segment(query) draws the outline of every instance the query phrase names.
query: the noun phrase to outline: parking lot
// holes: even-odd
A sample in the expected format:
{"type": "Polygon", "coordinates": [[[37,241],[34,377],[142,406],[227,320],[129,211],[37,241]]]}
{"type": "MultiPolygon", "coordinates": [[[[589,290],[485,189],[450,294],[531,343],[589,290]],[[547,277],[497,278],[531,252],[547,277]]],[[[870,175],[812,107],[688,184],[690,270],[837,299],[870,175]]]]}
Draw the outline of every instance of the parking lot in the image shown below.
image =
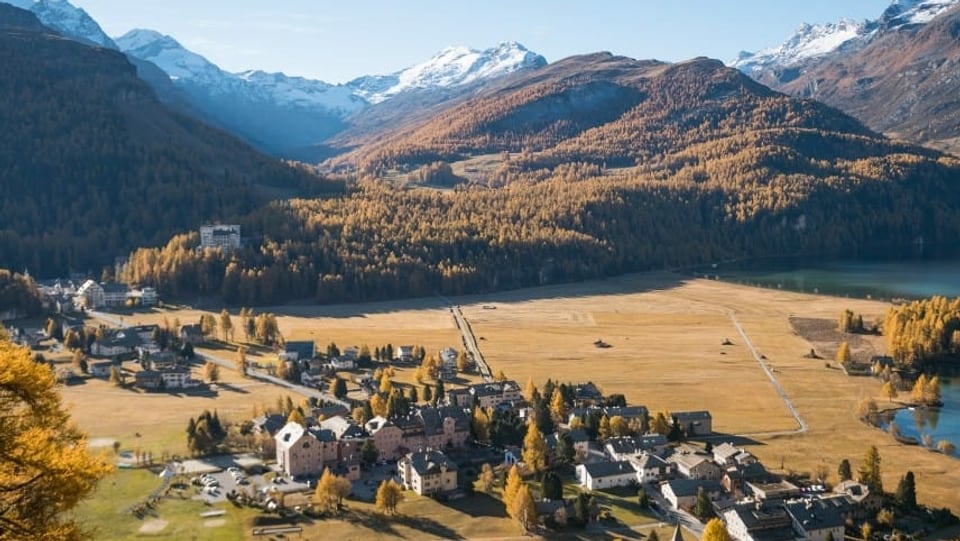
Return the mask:
{"type": "Polygon", "coordinates": [[[215,471],[198,472],[190,478],[191,490],[196,492],[195,498],[211,503],[226,501],[226,495],[232,491],[243,492],[267,491],[272,488],[282,492],[298,492],[310,490],[315,484],[315,480],[307,480],[297,481],[281,475],[268,468],[264,472],[261,468],[247,469],[229,465],[226,469],[215,471]],[[202,476],[215,480],[215,486],[206,487],[202,476]],[[232,472],[238,472],[238,476],[232,472]]]}

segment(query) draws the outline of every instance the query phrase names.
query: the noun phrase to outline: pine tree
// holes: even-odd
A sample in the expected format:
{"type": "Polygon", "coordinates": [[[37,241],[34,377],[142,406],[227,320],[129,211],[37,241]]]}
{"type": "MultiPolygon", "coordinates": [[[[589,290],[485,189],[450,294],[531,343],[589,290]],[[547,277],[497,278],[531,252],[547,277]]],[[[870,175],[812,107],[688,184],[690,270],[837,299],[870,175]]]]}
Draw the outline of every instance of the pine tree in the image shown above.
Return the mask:
{"type": "Polygon", "coordinates": [[[894,500],[898,508],[908,512],[917,508],[915,479],[913,472],[908,470],[905,475],[901,478],[894,496],[894,500]]]}
{"type": "Polygon", "coordinates": [[[537,388],[533,381],[532,376],[528,378],[528,379],[523,392],[523,397],[529,402],[534,402],[537,392],[537,388]]]}
{"type": "Polygon", "coordinates": [[[334,380],[333,389],[333,393],[336,398],[342,399],[346,398],[347,394],[347,388],[346,381],[338,376],[334,380]]]}
{"type": "Polygon", "coordinates": [[[853,477],[851,465],[848,459],[844,458],[840,463],[838,467],[838,476],[841,481],[851,480],[853,477]]]}
{"type": "Polygon", "coordinates": [[[713,507],[711,502],[705,489],[702,486],[698,488],[694,507],[692,511],[694,515],[702,521],[714,516],[713,507]]]}
{"type": "Polygon", "coordinates": [[[290,413],[287,418],[288,423],[294,422],[302,426],[306,426],[306,422],[303,413],[298,409],[293,409],[290,413]]]}
{"type": "Polygon", "coordinates": [[[568,412],[568,408],[563,396],[558,387],[554,391],[550,399],[549,407],[551,416],[555,423],[560,424],[567,422],[568,412]]]}

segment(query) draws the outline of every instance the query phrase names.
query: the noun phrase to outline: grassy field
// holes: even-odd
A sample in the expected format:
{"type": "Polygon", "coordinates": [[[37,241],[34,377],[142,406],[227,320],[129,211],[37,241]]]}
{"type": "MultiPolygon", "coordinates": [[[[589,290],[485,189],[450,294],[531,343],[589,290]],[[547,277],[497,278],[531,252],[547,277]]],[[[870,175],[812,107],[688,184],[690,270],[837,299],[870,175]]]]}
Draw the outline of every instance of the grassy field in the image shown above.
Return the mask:
{"type": "Polygon", "coordinates": [[[192,492],[188,490],[184,491],[185,498],[181,499],[174,490],[169,497],[162,499],[153,512],[139,519],[129,512],[130,507],[145,498],[161,484],[158,476],[146,470],[119,470],[102,482],[93,498],[83,503],[75,512],[78,520],[93,533],[93,538],[99,540],[123,540],[141,537],[164,539],[208,541],[224,541],[244,538],[243,525],[255,512],[248,509],[238,509],[228,502],[211,506],[189,499],[192,492]],[[227,511],[224,516],[204,519],[199,514],[220,509],[227,511]]]}
{"type": "MultiPolygon", "coordinates": [[[[105,379],[87,378],[83,383],[61,387],[61,393],[74,421],[87,432],[92,447],[109,448],[114,441],[119,441],[123,450],[139,448],[145,452],[150,451],[158,459],[165,452],[171,454],[185,454],[187,450],[185,431],[189,418],[198,416],[205,409],[216,410],[222,418],[240,420],[251,418],[254,404],[275,404],[278,396],[287,396],[290,392],[265,383],[240,378],[233,370],[222,369],[221,382],[209,393],[144,392],[131,387],[120,388],[110,385],[105,379]]],[[[202,378],[199,368],[194,368],[194,377],[202,378]]],[[[291,395],[296,403],[301,399],[298,395],[291,395]]]]}

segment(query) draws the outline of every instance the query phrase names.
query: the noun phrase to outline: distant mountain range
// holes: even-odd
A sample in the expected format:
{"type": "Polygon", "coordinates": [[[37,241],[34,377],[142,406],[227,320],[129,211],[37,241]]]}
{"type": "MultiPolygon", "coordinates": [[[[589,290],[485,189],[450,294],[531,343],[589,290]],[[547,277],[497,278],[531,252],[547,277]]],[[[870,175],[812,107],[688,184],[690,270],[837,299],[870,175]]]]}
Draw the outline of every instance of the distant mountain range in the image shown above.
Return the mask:
{"type": "Polygon", "coordinates": [[[804,24],[781,45],[753,53],[742,53],[731,65],[772,88],[797,96],[816,99],[839,108],[859,118],[872,128],[890,135],[953,152],[960,151],[960,45],[960,0],[895,0],[877,19],[859,22],[847,20],[823,25],[804,24]]]}
{"type": "Polygon", "coordinates": [[[136,29],[112,40],[86,12],[64,0],[4,0],[16,6],[33,11],[43,24],[72,39],[124,52],[138,68],[139,74],[155,89],[162,101],[240,136],[260,149],[279,156],[309,159],[315,157],[314,147],[350,125],[349,116],[369,106],[411,93],[421,94],[431,92],[445,100],[487,81],[518,71],[544,67],[546,60],[517,43],[506,42],[483,51],[451,46],[424,62],[390,74],[365,76],[336,86],[323,81],[253,70],[231,74],[184,47],[173,38],[152,30],[136,29]],[[158,71],[165,73],[169,80],[160,77],[158,71]]]}

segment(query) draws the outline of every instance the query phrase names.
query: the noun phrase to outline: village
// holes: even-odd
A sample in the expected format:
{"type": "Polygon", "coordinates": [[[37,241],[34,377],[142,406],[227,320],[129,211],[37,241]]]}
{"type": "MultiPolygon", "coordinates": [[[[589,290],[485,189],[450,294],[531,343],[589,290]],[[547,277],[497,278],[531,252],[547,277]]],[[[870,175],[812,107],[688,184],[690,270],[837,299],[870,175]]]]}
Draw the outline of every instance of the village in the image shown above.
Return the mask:
{"type": "MultiPolygon", "coordinates": [[[[316,509],[318,480],[327,473],[346,480],[351,486],[347,497],[374,501],[379,487],[393,482],[403,490],[442,501],[464,499],[498,486],[504,493],[513,474],[530,481],[536,517],[514,515],[523,531],[544,533],[571,527],[602,526],[611,513],[592,502],[590,495],[610,492],[627,497],[637,511],[701,537],[706,520],[718,516],[735,539],[773,541],[794,539],[835,540],[871,527],[886,500],[868,479],[843,479],[831,486],[817,477],[773,473],[738,442],[743,438],[714,432],[710,410],[653,412],[641,405],[628,405],[622,395],[605,395],[595,384],[546,382],[541,393],[531,380],[524,386],[500,373],[495,376],[480,368],[465,333],[463,352],[450,346],[434,353],[412,344],[379,348],[329,346],[324,352],[312,341],[278,342],[272,364],[242,360],[240,365],[193,350],[217,337],[206,321],[172,328],[155,325],[107,326],[111,316],[101,313],[100,323],[93,327],[72,317],[51,318],[45,329],[12,329],[12,336],[29,346],[54,339],[54,347],[86,352],[81,370],[89,376],[131,386],[152,393],[205,392],[216,383],[219,368],[242,369],[247,376],[285,383],[282,389],[299,391],[304,401],[269,407],[254,418],[231,421],[261,442],[255,460],[217,445],[196,449],[193,457],[169,458],[162,471],[192,476],[200,500],[209,504],[229,499],[281,514],[284,523],[256,530],[262,534],[299,531],[298,514],[316,509]],[[391,382],[394,368],[422,370],[423,387],[391,382]],[[548,490],[544,476],[558,476],[561,488],[548,490]],[[470,374],[481,382],[465,384],[459,376],[470,374]]],[[[92,310],[119,306],[119,298],[104,305],[100,285],[88,280],[76,290],[77,305],[92,310]]],[[[77,371],[60,369],[61,381],[68,384],[77,371]]]]}

